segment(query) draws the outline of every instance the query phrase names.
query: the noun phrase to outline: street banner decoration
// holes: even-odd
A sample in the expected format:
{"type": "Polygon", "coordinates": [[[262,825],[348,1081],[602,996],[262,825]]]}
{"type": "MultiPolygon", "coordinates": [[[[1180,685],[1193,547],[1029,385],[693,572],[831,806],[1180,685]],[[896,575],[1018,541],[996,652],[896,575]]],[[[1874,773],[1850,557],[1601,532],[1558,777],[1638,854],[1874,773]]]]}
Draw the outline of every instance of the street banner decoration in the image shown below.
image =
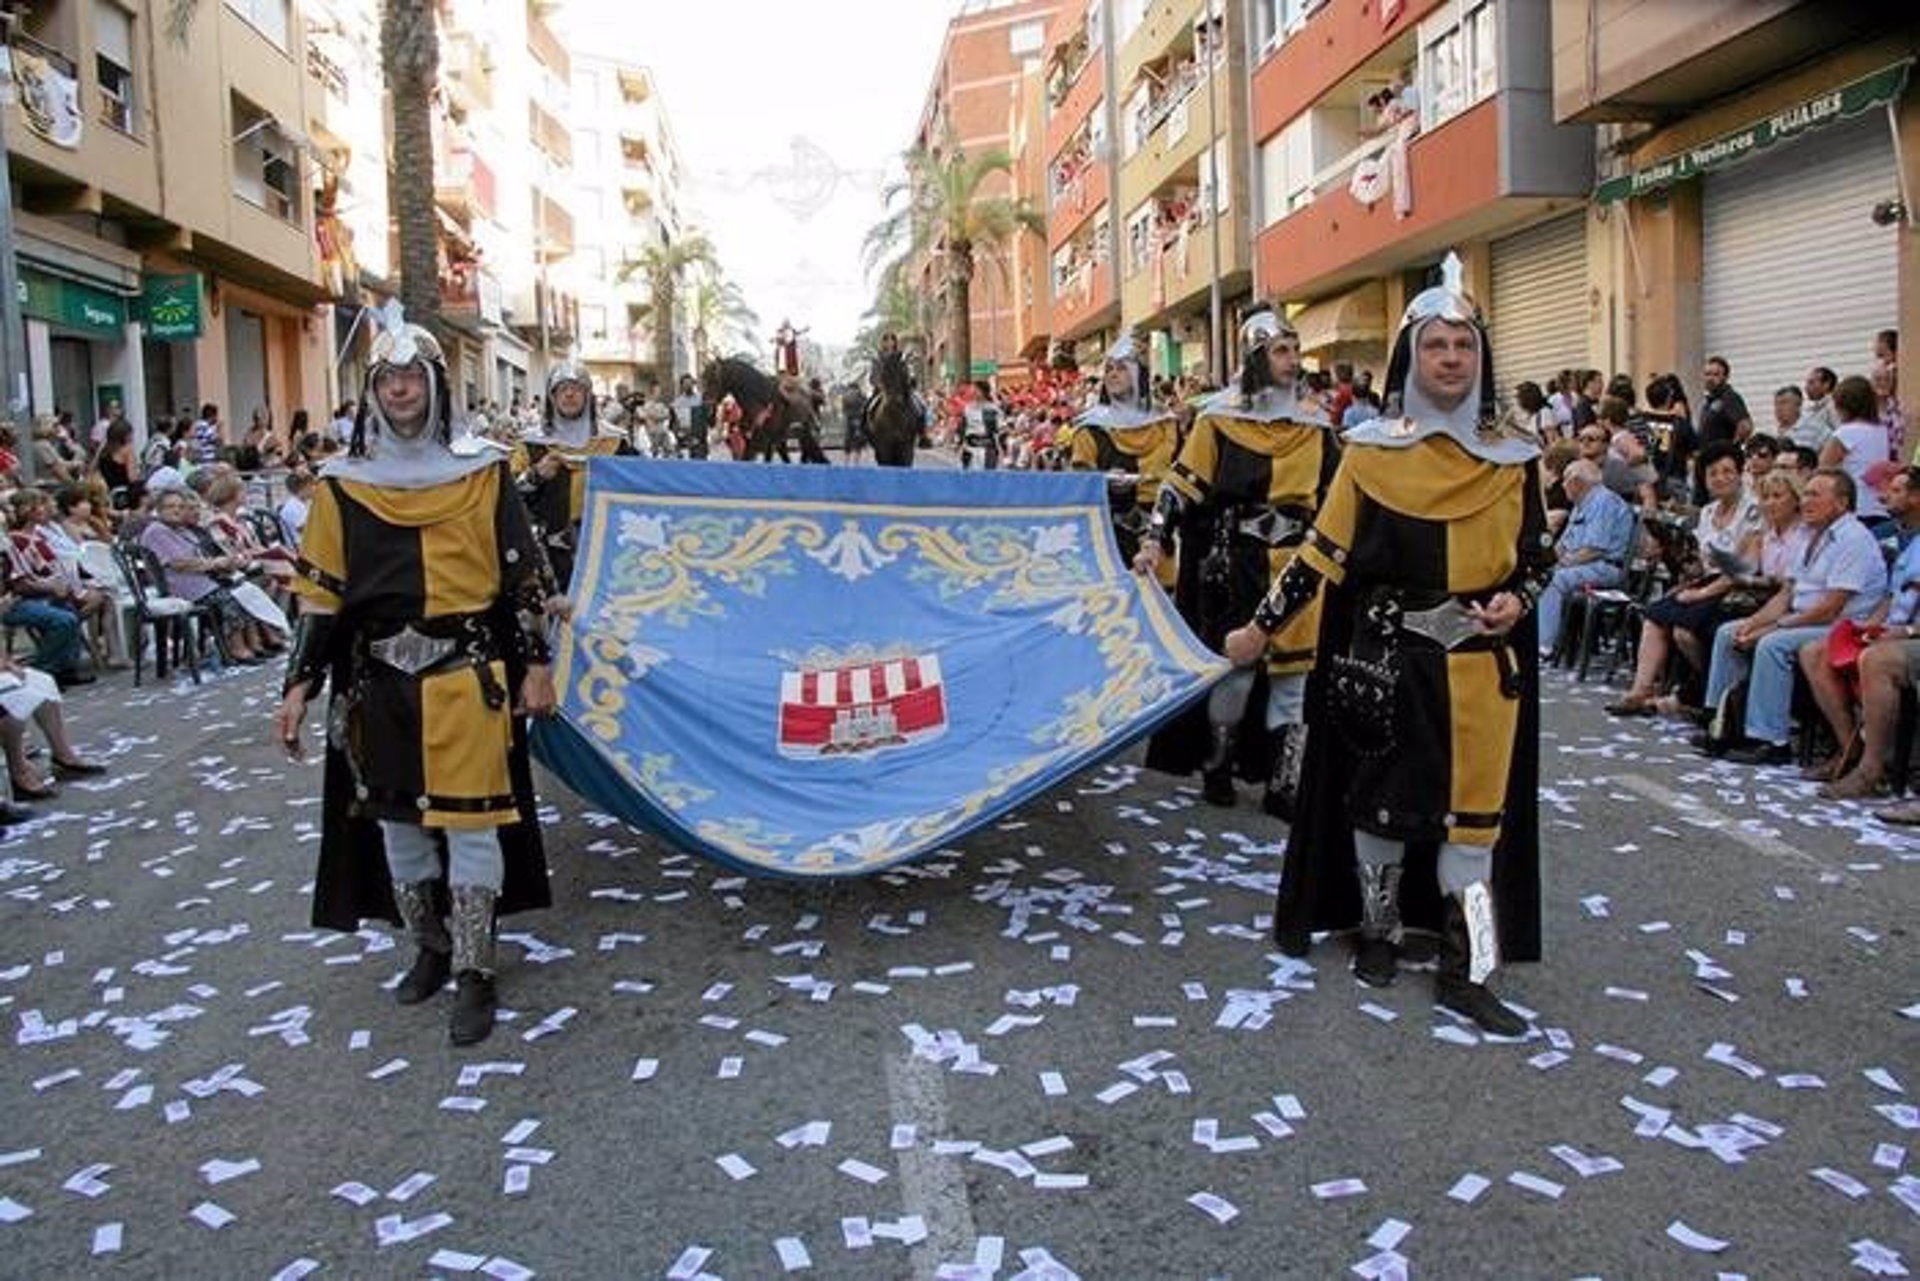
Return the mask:
{"type": "Polygon", "coordinates": [[[1158,587],[1140,582],[1121,561],[1112,535],[1104,477],[1083,474],[950,472],[728,465],[607,458],[592,461],[570,622],[562,628],[555,659],[561,714],[534,727],[535,755],[568,786],[603,809],[680,847],[746,871],[800,878],[868,874],[927,855],[1126,747],[1202,696],[1227,666],[1193,637],[1158,587]]]}
{"type": "Polygon", "coordinates": [[[1596,203],[1606,204],[1650,194],[1711,171],[1723,169],[1811,131],[1898,101],[1904,92],[1913,60],[1909,58],[1805,100],[1742,127],[1599,183],[1592,197],[1596,203]]]}

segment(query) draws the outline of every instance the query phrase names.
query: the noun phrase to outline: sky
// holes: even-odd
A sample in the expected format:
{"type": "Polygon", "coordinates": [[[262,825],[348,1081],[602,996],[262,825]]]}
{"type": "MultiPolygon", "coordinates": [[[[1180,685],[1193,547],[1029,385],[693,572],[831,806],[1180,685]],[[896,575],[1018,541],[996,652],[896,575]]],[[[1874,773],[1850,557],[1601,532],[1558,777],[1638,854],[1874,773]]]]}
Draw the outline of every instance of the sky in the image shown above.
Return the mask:
{"type": "Polygon", "coordinates": [[[686,216],[708,231],[724,268],[758,314],[765,337],[786,317],[825,346],[849,343],[873,293],[859,255],[862,236],[884,214],[879,192],[916,128],[947,23],[960,4],[952,0],[567,0],[564,23],[595,46],[649,66],[659,87],[686,172],[686,216]]]}

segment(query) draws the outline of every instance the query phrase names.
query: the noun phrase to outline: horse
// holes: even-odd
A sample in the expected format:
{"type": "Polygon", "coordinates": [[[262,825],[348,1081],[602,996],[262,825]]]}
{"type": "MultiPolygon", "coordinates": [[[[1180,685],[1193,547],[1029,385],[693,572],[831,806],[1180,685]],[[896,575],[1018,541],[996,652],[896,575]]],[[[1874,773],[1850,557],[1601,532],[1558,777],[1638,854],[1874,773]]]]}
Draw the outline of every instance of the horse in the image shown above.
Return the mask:
{"type": "Polygon", "coordinates": [[[705,400],[716,404],[731,394],[743,412],[748,439],[747,457],[768,462],[777,451],[784,463],[792,461],[786,444],[790,435],[798,438],[803,463],[825,464],[829,461],[819,441],[817,415],[805,386],[785,386],[744,359],[731,356],[710,362],[701,374],[705,400]]]}
{"type": "Polygon", "coordinates": [[[922,424],[913,399],[904,360],[884,358],[878,362],[875,378],[878,385],[877,396],[868,416],[866,434],[873,447],[876,464],[882,466],[909,467],[913,465],[915,448],[922,424]]]}

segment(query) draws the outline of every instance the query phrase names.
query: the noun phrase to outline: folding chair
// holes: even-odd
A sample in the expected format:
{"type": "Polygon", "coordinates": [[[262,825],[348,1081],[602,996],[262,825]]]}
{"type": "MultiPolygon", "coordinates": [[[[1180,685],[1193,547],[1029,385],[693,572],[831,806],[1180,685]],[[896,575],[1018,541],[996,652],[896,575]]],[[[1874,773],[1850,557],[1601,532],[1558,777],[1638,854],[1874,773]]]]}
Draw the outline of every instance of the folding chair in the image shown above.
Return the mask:
{"type": "Polygon", "coordinates": [[[156,679],[165,679],[170,662],[184,662],[195,684],[201,683],[197,660],[204,647],[204,629],[211,621],[211,610],[169,595],[158,558],[147,548],[121,543],[111,548],[111,555],[124,583],[137,623],[137,643],[129,643],[128,650],[134,665],[134,683],[137,688],[142,680],[145,643],[150,632],[154,645],[156,679]]]}

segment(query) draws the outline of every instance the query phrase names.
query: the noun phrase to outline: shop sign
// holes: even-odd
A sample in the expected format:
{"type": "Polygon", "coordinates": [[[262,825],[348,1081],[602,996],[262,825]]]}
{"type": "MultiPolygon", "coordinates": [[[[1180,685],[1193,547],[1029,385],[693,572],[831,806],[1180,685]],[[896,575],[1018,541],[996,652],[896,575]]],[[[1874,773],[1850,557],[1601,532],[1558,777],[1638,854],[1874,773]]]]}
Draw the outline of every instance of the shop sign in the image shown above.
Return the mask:
{"type": "Polygon", "coordinates": [[[18,298],[24,314],[58,326],[104,337],[119,337],[127,321],[126,304],[121,297],[98,288],[58,277],[23,266],[19,274],[18,298]]]}
{"type": "Polygon", "coordinates": [[[1755,122],[1601,183],[1594,192],[1594,202],[1605,204],[1650,194],[1714,170],[1722,169],[1813,130],[1896,100],[1904,90],[1911,65],[1911,59],[1888,67],[1791,106],[1755,122]]]}
{"type": "Polygon", "coordinates": [[[201,338],[203,332],[201,275],[194,273],[173,275],[150,275],[143,278],[141,307],[145,336],[157,339],[186,340],[201,338]]]}

